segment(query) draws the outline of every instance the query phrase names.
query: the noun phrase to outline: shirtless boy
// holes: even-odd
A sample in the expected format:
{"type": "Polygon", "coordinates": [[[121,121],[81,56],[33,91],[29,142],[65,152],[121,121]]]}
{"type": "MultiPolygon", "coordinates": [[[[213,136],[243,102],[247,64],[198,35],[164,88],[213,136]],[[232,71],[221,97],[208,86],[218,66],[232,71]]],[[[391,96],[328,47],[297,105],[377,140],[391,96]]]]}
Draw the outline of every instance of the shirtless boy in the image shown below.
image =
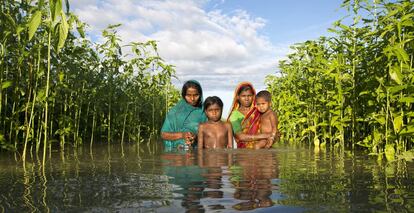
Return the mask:
{"type": "Polygon", "coordinates": [[[210,96],[205,100],[204,104],[204,108],[208,121],[199,125],[198,134],[198,150],[202,150],[204,148],[210,149],[213,148],[232,148],[233,139],[233,135],[232,128],[230,123],[221,121],[222,111],[223,107],[223,103],[219,97],[215,96],[210,96]]]}
{"type": "Polygon", "coordinates": [[[266,140],[261,140],[256,142],[255,145],[255,149],[266,148],[270,148],[273,144],[275,139],[279,137],[278,124],[278,119],[276,114],[271,108],[271,96],[270,92],[264,90],[257,93],[256,98],[256,106],[258,110],[261,114],[260,121],[260,133],[271,133],[272,137],[266,140]]]}

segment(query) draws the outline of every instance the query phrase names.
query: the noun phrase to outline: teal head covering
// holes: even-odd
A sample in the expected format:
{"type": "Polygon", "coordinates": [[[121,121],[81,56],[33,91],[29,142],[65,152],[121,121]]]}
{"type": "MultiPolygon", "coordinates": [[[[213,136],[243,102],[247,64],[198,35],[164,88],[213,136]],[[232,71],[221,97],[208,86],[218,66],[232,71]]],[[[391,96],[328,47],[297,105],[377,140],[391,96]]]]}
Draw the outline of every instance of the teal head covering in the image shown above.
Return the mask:
{"type": "MultiPolygon", "coordinates": [[[[198,129],[198,125],[203,122],[207,121],[204,111],[201,106],[203,101],[202,92],[201,86],[199,82],[195,80],[189,80],[184,84],[182,94],[182,98],[168,113],[162,127],[161,132],[191,132],[197,135],[198,129]],[[185,99],[186,89],[190,87],[192,83],[198,85],[198,89],[200,94],[199,104],[195,107],[187,103],[185,99]]],[[[185,142],[182,138],[174,141],[164,140],[164,146],[167,148],[174,148],[181,144],[184,146],[185,142]]]]}

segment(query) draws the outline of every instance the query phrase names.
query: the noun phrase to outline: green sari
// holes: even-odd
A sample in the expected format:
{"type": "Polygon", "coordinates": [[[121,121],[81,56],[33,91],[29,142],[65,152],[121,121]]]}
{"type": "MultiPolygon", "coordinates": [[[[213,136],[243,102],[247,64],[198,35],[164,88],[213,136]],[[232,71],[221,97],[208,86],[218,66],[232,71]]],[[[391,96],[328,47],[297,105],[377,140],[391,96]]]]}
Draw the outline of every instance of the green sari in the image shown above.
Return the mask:
{"type": "MultiPolygon", "coordinates": [[[[207,122],[207,118],[202,107],[195,107],[187,103],[185,99],[181,99],[168,113],[162,127],[161,132],[190,132],[197,135],[198,129],[198,125],[203,122],[207,122]]],[[[167,150],[176,148],[180,145],[185,145],[185,139],[180,139],[172,141],[168,140],[164,140],[164,146],[167,150]]]]}
{"type": "Polygon", "coordinates": [[[228,121],[232,124],[232,128],[234,133],[235,134],[239,133],[243,131],[242,125],[241,125],[245,117],[240,111],[236,110],[234,110],[229,117],[228,121]]]}

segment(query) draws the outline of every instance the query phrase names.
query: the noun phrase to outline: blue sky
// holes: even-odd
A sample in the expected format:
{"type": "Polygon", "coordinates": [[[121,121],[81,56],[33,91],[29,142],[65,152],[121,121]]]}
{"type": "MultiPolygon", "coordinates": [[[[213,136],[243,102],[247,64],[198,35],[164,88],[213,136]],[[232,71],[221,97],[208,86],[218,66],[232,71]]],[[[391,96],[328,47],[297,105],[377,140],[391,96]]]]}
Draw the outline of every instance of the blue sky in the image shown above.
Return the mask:
{"type": "Polygon", "coordinates": [[[100,31],[109,25],[121,23],[122,25],[118,30],[123,42],[154,40],[158,41],[160,55],[167,63],[175,65],[178,79],[172,82],[180,89],[184,81],[191,79],[197,79],[201,83],[205,92],[205,96],[216,95],[223,99],[224,105],[224,117],[230,107],[234,88],[240,81],[249,81],[253,83],[257,90],[265,89],[264,78],[268,75],[278,75],[278,61],[285,58],[290,51],[289,47],[294,44],[328,34],[327,30],[333,22],[345,16],[345,10],[340,8],[342,1],[333,0],[202,0],[72,0],[70,9],[79,16],[81,20],[89,24],[87,35],[96,42],[101,42],[100,31]]]}
{"type": "Polygon", "coordinates": [[[255,0],[228,0],[224,1],[210,1],[205,7],[207,10],[220,9],[227,13],[231,13],[235,10],[244,10],[256,17],[260,17],[266,20],[266,25],[261,32],[266,36],[274,43],[292,43],[304,41],[304,40],[317,38],[323,34],[327,34],[326,29],[331,26],[332,23],[345,15],[345,10],[339,7],[343,1],[335,0],[255,0]]]}

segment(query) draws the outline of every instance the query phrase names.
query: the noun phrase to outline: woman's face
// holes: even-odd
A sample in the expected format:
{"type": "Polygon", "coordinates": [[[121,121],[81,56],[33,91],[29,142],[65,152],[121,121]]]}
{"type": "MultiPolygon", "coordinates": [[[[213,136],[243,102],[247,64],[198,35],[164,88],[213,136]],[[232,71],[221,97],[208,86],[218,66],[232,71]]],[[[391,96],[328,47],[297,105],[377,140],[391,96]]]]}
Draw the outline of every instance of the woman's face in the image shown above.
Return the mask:
{"type": "Polygon", "coordinates": [[[250,107],[253,101],[253,93],[251,89],[243,91],[238,95],[238,100],[241,106],[246,107],[250,107]]]}
{"type": "Polygon", "coordinates": [[[185,99],[187,103],[193,106],[196,106],[198,104],[200,97],[200,95],[197,89],[192,87],[189,87],[186,92],[185,99]]]}

